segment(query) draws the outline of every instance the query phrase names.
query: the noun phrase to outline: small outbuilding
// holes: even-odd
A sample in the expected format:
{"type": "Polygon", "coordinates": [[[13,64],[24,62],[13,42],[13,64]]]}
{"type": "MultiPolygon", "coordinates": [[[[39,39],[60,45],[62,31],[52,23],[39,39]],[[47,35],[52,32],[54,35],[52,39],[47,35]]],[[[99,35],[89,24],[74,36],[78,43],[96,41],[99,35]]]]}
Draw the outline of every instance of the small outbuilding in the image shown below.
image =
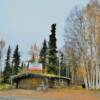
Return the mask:
{"type": "Polygon", "coordinates": [[[27,73],[22,73],[11,77],[11,82],[12,84],[16,84],[16,88],[29,89],[38,89],[42,88],[40,89],[50,88],[54,88],[59,86],[64,87],[68,86],[70,83],[70,79],[62,76],[59,77],[58,75],[49,74],[45,74],[35,73],[25,72],[27,73]]]}

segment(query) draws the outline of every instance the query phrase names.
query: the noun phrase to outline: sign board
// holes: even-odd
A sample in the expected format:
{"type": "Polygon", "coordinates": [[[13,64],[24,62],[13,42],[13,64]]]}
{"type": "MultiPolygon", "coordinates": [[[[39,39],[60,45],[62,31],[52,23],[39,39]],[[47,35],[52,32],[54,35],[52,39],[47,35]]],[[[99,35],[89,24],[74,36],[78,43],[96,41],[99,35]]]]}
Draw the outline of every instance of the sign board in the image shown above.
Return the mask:
{"type": "Polygon", "coordinates": [[[38,73],[42,72],[43,68],[41,63],[33,63],[29,64],[29,71],[31,72],[38,73]]]}

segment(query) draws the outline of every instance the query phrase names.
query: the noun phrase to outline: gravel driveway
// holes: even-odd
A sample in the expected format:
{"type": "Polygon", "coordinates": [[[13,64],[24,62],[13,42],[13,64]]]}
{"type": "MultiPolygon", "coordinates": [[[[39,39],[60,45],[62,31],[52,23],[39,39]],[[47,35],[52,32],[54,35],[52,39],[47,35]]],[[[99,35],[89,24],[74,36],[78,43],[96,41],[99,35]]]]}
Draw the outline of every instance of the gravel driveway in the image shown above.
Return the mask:
{"type": "Polygon", "coordinates": [[[9,90],[5,91],[7,90],[3,91],[0,91],[0,100],[100,100],[100,91],[96,91],[98,92],[94,91],[84,90],[78,89],[80,90],[70,89],[60,89],[50,90],[46,92],[40,91],[29,90],[19,89],[11,89],[13,90],[9,90]]]}
{"type": "MultiPolygon", "coordinates": [[[[14,97],[16,96],[12,97],[8,96],[4,97],[5,96],[0,96],[0,100],[54,100],[52,99],[40,99],[29,97],[16,97],[18,96],[14,97]]],[[[61,100],[61,99],[53,99],[56,100],[61,100]]],[[[62,100],[65,100],[63,98],[62,100]]]]}
{"type": "Polygon", "coordinates": [[[30,97],[16,97],[18,96],[14,97],[5,96],[7,97],[1,96],[0,95],[0,100],[40,100],[38,99],[34,99],[30,97]]]}

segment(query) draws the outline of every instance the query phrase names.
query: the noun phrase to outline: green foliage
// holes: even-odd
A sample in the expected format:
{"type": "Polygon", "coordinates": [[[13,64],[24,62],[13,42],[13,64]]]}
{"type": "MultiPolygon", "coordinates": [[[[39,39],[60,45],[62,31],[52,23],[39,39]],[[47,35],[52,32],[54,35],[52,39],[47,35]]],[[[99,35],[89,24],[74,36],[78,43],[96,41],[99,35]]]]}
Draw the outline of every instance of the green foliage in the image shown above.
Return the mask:
{"type": "Polygon", "coordinates": [[[51,64],[47,65],[48,69],[48,71],[47,69],[48,73],[57,75],[59,70],[59,67],[55,65],[49,65],[51,64]]]}
{"type": "Polygon", "coordinates": [[[13,68],[13,75],[17,75],[20,68],[19,64],[20,66],[20,59],[19,46],[17,45],[14,52],[13,57],[13,62],[12,60],[13,66],[12,64],[13,68]]]}
{"type": "Polygon", "coordinates": [[[43,65],[43,69],[45,69],[46,62],[47,56],[47,44],[45,39],[43,45],[43,46],[40,52],[40,63],[44,64],[43,65]]]}
{"type": "Polygon", "coordinates": [[[57,52],[56,48],[57,50],[56,41],[57,41],[56,36],[56,24],[52,24],[51,29],[51,35],[49,37],[49,52],[48,56],[49,64],[56,65],[57,65],[57,52]]]}
{"type": "Polygon", "coordinates": [[[11,68],[10,62],[11,50],[10,46],[9,45],[6,58],[5,63],[5,68],[3,74],[5,84],[6,83],[10,82],[9,81],[9,77],[10,79],[12,69],[11,68]]]}
{"type": "Polygon", "coordinates": [[[26,65],[22,62],[19,68],[19,73],[23,72],[23,71],[26,67],[26,65]]]}

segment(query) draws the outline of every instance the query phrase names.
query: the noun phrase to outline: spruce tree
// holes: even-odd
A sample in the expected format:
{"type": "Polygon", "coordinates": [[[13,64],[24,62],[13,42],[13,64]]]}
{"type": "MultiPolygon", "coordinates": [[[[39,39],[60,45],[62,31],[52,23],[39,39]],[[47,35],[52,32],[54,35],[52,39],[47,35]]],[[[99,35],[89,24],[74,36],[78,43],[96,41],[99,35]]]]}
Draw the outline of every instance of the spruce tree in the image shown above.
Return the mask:
{"type": "Polygon", "coordinates": [[[47,54],[47,45],[46,40],[44,40],[42,48],[40,52],[40,63],[42,63],[43,67],[43,72],[44,72],[46,64],[47,54]]]}
{"type": "Polygon", "coordinates": [[[11,54],[11,49],[9,45],[6,58],[5,62],[5,66],[3,74],[5,84],[6,83],[10,82],[9,81],[9,77],[10,79],[12,69],[11,68],[10,60],[11,54]]]}
{"type": "Polygon", "coordinates": [[[13,58],[13,62],[12,60],[13,66],[13,75],[17,75],[20,68],[20,59],[19,46],[17,45],[14,51],[13,58]]]}
{"type": "Polygon", "coordinates": [[[22,72],[24,68],[24,63],[22,62],[19,69],[19,72],[22,72]]]}
{"type": "Polygon", "coordinates": [[[57,65],[57,52],[56,48],[57,50],[56,41],[57,41],[56,36],[56,24],[52,24],[51,29],[51,35],[49,37],[49,54],[48,59],[49,57],[48,61],[49,59],[49,64],[56,65],[57,65]]]}

